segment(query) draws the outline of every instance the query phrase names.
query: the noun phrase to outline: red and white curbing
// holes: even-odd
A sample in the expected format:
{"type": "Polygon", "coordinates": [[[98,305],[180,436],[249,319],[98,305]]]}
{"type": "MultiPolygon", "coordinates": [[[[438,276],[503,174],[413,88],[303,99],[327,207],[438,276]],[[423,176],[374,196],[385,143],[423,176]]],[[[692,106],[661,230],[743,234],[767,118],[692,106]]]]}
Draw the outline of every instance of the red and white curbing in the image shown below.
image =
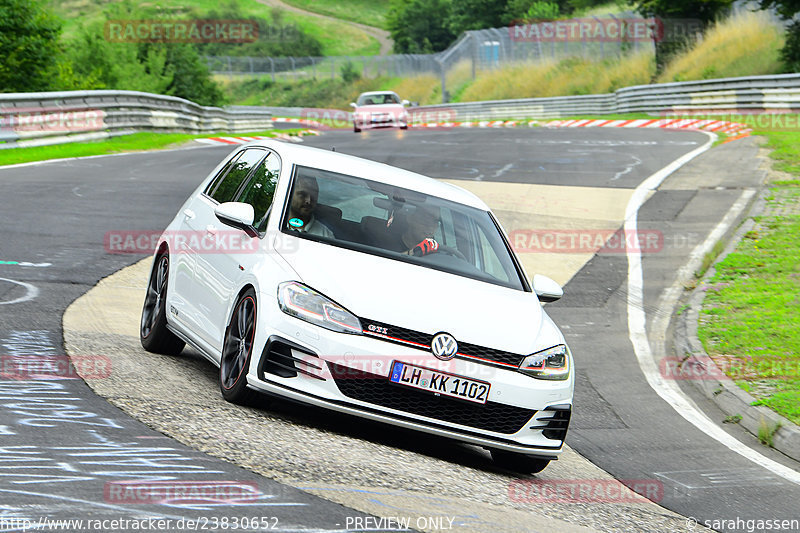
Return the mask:
{"type": "Polygon", "coordinates": [[[257,140],[270,139],[276,139],[288,142],[299,143],[303,142],[302,136],[307,135],[319,135],[320,133],[315,130],[303,130],[298,136],[279,133],[273,136],[226,136],[207,138],[195,139],[195,141],[205,144],[218,145],[238,145],[257,140]]]}
{"type": "Polygon", "coordinates": [[[587,119],[575,120],[553,120],[542,125],[546,127],[609,127],[642,128],[681,129],[692,130],[701,130],[721,133],[738,138],[748,136],[753,130],[744,124],[716,120],[702,119],[674,119],[664,118],[662,119],[642,119],[620,120],[587,119]]]}
{"type": "MultiPolygon", "coordinates": [[[[678,119],[663,118],[659,119],[580,119],[540,121],[531,120],[454,122],[409,123],[409,128],[417,129],[482,128],[532,127],[539,126],[553,128],[601,127],[634,128],[651,128],[693,130],[701,130],[725,134],[730,136],[725,142],[749,136],[753,129],[744,124],[708,119],[678,119]]],[[[269,137],[217,137],[205,139],[196,140],[208,144],[239,144],[269,137]]],[[[348,129],[346,128],[332,128],[317,121],[304,119],[276,117],[271,120],[275,122],[297,123],[308,128],[333,129],[348,129]]],[[[274,137],[291,142],[302,142],[302,137],[278,134],[274,137]]],[[[312,129],[306,129],[299,135],[320,135],[319,131],[312,129]]]]}

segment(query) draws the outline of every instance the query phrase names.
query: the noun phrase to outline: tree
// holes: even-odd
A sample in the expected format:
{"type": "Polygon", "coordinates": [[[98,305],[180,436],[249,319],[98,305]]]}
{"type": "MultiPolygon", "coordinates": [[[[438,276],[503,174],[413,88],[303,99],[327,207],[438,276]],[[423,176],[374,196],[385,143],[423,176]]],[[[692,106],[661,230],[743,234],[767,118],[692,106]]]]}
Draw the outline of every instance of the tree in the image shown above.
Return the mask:
{"type": "Polygon", "coordinates": [[[173,44],[166,47],[164,70],[172,74],[172,81],[167,87],[165,94],[181,97],[202,105],[221,105],[224,101],[224,96],[220,88],[211,78],[207,65],[203,62],[195,48],[187,44],[173,44]]]}
{"type": "Polygon", "coordinates": [[[440,51],[446,49],[456,36],[447,25],[447,19],[451,6],[450,0],[394,0],[392,5],[387,15],[387,27],[394,41],[394,52],[399,53],[428,53],[440,51]]]}
{"type": "Polygon", "coordinates": [[[0,59],[0,92],[22,92],[48,90],[51,77],[56,75],[57,59],[59,53],[58,40],[62,26],[59,20],[41,8],[38,3],[32,0],[0,0],[0,59]]]}
{"type": "Polygon", "coordinates": [[[504,24],[511,24],[522,21],[530,21],[551,20],[556,19],[561,15],[570,12],[570,7],[562,0],[561,5],[559,2],[542,0],[509,0],[504,12],[503,18],[504,24]]]}
{"type": "Polygon", "coordinates": [[[670,59],[684,48],[693,36],[679,31],[671,32],[670,28],[678,28],[682,26],[691,26],[691,22],[696,21],[701,29],[705,29],[720,16],[729,10],[735,0],[639,0],[636,4],[636,10],[645,17],[659,19],[666,31],[665,38],[655,41],[657,72],[661,72],[670,59]]]}
{"type": "MultiPolygon", "coordinates": [[[[786,29],[786,40],[784,46],[781,50],[781,58],[784,64],[784,72],[800,72],[800,21],[792,21],[786,29]]],[[[762,9],[775,9],[784,20],[791,20],[800,10],[800,0],[761,0],[760,5],[762,9]]]]}
{"type": "Polygon", "coordinates": [[[448,25],[453,34],[457,36],[465,31],[500,27],[504,25],[507,0],[457,0],[452,3],[448,25]]]}

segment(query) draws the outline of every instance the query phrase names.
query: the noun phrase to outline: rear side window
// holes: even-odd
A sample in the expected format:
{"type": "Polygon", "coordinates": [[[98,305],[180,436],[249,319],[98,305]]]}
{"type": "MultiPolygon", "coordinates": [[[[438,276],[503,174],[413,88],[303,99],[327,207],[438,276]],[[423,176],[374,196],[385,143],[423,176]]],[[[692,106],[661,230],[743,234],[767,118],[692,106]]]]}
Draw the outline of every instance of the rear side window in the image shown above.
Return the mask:
{"type": "Polygon", "coordinates": [[[225,166],[218,176],[207,189],[206,194],[218,202],[221,203],[233,201],[242,184],[256,164],[268,153],[262,149],[247,149],[241,153],[238,157],[234,157],[229,164],[225,166]]]}
{"type": "Polygon", "coordinates": [[[266,229],[268,215],[273,199],[281,165],[280,160],[276,154],[271,154],[259,165],[244,187],[240,196],[237,201],[250,204],[254,209],[254,224],[258,231],[263,233],[266,229]]]}

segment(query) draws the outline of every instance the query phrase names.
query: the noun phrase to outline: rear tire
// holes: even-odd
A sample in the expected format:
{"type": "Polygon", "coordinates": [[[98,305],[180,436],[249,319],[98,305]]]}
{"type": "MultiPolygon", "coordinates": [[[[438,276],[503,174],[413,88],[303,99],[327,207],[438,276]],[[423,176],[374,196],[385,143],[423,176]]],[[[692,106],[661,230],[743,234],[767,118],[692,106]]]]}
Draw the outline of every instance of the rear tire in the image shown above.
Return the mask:
{"type": "Polygon", "coordinates": [[[528,474],[535,474],[544,470],[548,465],[550,460],[502,450],[492,449],[490,452],[493,460],[497,466],[519,473],[528,474]]]}
{"type": "Polygon", "coordinates": [[[140,341],[144,349],[150,352],[171,355],[179,354],[186,344],[171,332],[167,327],[166,303],[170,262],[168,253],[164,252],[155,257],[148,284],[140,324],[140,341]]]}
{"type": "Polygon", "coordinates": [[[354,124],[354,132],[357,133],[361,132],[361,129],[359,128],[354,124]]]}
{"type": "Polygon", "coordinates": [[[236,304],[226,331],[220,363],[219,382],[222,395],[225,400],[237,404],[244,405],[251,404],[257,396],[256,392],[247,388],[247,374],[252,356],[256,325],[256,303],[255,292],[249,288],[239,299],[236,304]]]}

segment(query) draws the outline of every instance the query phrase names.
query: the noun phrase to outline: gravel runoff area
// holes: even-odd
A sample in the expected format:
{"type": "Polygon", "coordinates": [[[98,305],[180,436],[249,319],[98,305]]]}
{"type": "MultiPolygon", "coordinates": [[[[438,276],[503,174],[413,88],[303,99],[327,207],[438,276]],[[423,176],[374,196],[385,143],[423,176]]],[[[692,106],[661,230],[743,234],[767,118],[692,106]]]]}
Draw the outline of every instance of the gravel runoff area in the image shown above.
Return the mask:
{"type": "MultiPolygon", "coordinates": [[[[584,481],[605,488],[618,485],[611,476],[570,449],[541,474],[524,478],[494,466],[485,450],[440,438],[279,400],[245,408],[224,402],[219,393],[215,367],[189,348],[176,358],[146,353],[139,344],[138,325],[151,259],[146,259],[105,279],[70,306],[63,317],[65,346],[69,356],[101,354],[111,358],[111,375],[102,379],[86,379],[90,387],[99,395],[156,430],[187,445],[263,475],[358,510],[386,517],[405,516],[414,519],[433,516],[455,518],[451,531],[585,531],[620,532],[687,531],[692,527],[684,518],[619,487],[623,496],[613,502],[554,503],[548,499],[537,501],[535,492],[510,490],[532,480],[545,480],[562,489],[584,481]]],[[[434,522],[416,521],[416,528],[425,531],[442,531],[434,522]]]]}

